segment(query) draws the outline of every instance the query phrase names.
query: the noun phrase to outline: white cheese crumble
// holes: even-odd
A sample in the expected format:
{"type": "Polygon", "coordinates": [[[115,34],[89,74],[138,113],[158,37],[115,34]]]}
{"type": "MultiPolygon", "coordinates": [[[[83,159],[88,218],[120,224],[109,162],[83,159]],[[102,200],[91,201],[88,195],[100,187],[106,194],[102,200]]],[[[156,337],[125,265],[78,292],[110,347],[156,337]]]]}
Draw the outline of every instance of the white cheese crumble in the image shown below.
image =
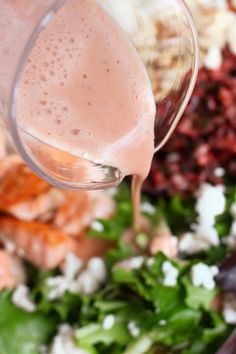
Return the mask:
{"type": "Polygon", "coordinates": [[[27,312],[35,312],[37,308],[33,301],[29,298],[29,288],[26,286],[22,284],[18,286],[17,286],[12,296],[12,301],[17,307],[22,309],[26,311],[27,312]]]}
{"type": "Polygon", "coordinates": [[[161,326],[165,326],[167,323],[167,321],[163,319],[161,320],[157,323],[161,326]]]}
{"type": "Polygon", "coordinates": [[[48,295],[48,299],[53,300],[59,298],[67,291],[72,293],[76,293],[91,294],[97,291],[106,278],[106,267],[104,261],[100,258],[94,258],[90,259],[86,267],[84,267],[84,262],[80,258],[73,254],[69,254],[66,259],[66,260],[62,269],[63,274],[59,276],[49,278],[46,280],[46,284],[50,289],[48,295]]]}
{"type": "Polygon", "coordinates": [[[64,294],[69,288],[69,282],[65,277],[61,276],[58,276],[54,277],[50,277],[46,279],[46,284],[50,289],[50,290],[47,296],[49,300],[54,300],[59,298],[64,295],[64,294]]]}
{"type": "Polygon", "coordinates": [[[196,237],[196,234],[189,232],[188,232],[184,234],[183,235],[179,242],[179,251],[186,254],[193,254],[209,248],[209,241],[204,239],[205,238],[200,238],[196,237]]]}
{"type": "Polygon", "coordinates": [[[214,225],[216,216],[217,216],[223,213],[225,208],[225,204],[226,200],[224,192],[225,192],[224,186],[220,185],[216,186],[211,185],[207,183],[204,183],[199,190],[197,194],[197,199],[196,210],[199,216],[198,218],[200,224],[214,225]]]}
{"type": "Polygon", "coordinates": [[[225,174],[225,169],[221,167],[217,167],[214,171],[214,175],[217,177],[223,177],[225,174]]]}
{"type": "Polygon", "coordinates": [[[116,318],[115,320],[115,316],[110,314],[111,315],[108,315],[104,318],[102,326],[104,330],[109,330],[114,326],[116,318]]]}
{"type": "Polygon", "coordinates": [[[52,345],[50,349],[49,354],[90,354],[86,351],[76,346],[74,340],[74,332],[72,328],[68,325],[64,324],[59,327],[58,332],[58,333],[54,338],[52,345]]]}
{"type": "Polygon", "coordinates": [[[105,264],[102,258],[101,258],[96,257],[89,260],[87,267],[88,270],[98,282],[104,282],[106,278],[107,272],[105,264]]]}
{"type": "Polygon", "coordinates": [[[128,324],[128,329],[130,333],[133,337],[138,337],[140,334],[140,330],[134,321],[130,321],[128,324]]]}
{"type": "Polygon", "coordinates": [[[91,294],[95,293],[98,289],[100,285],[99,283],[90,271],[86,270],[85,269],[79,276],[76,282],[77,283],[79,292],[83,293],[84,294],[91,294]]]}
{"type": "Polygon", "coordinates": [[[201,287],[201,286],[209,290],[213,290],[215,286],[215,283],[214,278],[219,272],[219,271],[218,267],[214,266],[209,266],[203,263],[199,263],[195,265],[194,265],[191,270],[191,276],[193,285],[197,287],[201,287]]]}
{"type": "Polygon", "coordinates": [[[227,295],[224,300],[223,311],[223,316],[226,323],[231,324],[236,324],[236,298],[234,294],[227,294],[227,295]]]}
{"type": "Polygon", "coordinates": [[[77,256],[73,253],[69,253],[66,257],[65,262],[62,268],[65,278],[69,280],[73,280],[78,273],[82,268],[84,264],[83,260],[77,256]]]}
{"type": "Polygon", "coordinates": [[[155,213],[155,208],[148,202],[143,202],[141,205],[141,212],[151,215],[154,215],[155,213]]]}
{"type": "Polygon", "coordinates": [[[196,210],[198,214],[197,224],[194,227],[194,231],[192,232],[185,233],[182,237],[179,243],[179,251],[188,254],[192,254],[200,251],[209,249],[212,246],[216,246],[220,243],[218,234],[214,226],[216,217],[224,212],[226,200],[224,193],[224,187],[220,185],[221,186],[213,186],[205,182],[198,191],[197,196],[196,210]]]}
{"type": "Polygon", "coordinates": [[[162,271],[164,275],[163,284],[166,286],[176,286],[177,282],[177,279],[179,274],[179,270],[175,267],[174,267],[172,263],[168,261],[165,261],[162,266],[162,271]]]}
{"type": "Polygon", "coordinates": [[[152,267],[155,262],[155,261],[154,257],[150,257],[146,260],[146,264],[148,267],[152,267]]]}
{"type": "Polygon", "coordinates": [[[91,227],[92,229],[98,232],[102,232],[104,231],[104,227],[102,223],[97,220],[96,220],[92,222],[91,227]]]}

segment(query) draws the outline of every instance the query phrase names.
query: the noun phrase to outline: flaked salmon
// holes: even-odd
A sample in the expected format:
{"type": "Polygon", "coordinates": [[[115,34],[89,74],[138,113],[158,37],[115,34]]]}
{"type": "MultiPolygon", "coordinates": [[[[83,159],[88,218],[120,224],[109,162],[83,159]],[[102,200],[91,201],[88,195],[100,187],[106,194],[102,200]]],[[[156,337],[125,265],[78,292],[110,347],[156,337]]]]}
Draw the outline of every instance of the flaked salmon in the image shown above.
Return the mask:
{"type": "Polygon", "coordinates": [[[13,155],[1,161],[0,162],[0,211],[8,213],[22,220],[48,219],[52,216],[52,212],[63,203],[64,199],[63,192],[57,189],[52,187],[33,173],[18,156],[13,155]]]}
{"type": "Polygon", "coordinates": [[[25,282],[25,274],[23,266],[21,260],[15,255],[9,253],[5,250],[0,250],[0,290],[4,289],[5,288],[11,288],[16,286],[17,285],[25,282]]]}
{"type": "Polygon", "coordinates": [[[64,202],[54,215],[53,224],[67,233],[74,236],[79,235],[82,231],[90,226],[93,220],[100,218],[107,219],[111,217],[115,210],[115,204],[111,196],[107,192],[103,191],[90,192],[72,191],[64,191],[65,200],[64,202]]]}
{"type": "Polygon", "coordinates": [[[9,241],[15,245],[17,253],[40,268],[47,269],[56,268],[65,258],[68,252],[74,252],[77,247],[75,241],[68,235],[54,228],[50,225],[39,222],[31,222],[21,221],[8,217],[2,217],[0,220],[0,239],[6,246],[9,241]]]}

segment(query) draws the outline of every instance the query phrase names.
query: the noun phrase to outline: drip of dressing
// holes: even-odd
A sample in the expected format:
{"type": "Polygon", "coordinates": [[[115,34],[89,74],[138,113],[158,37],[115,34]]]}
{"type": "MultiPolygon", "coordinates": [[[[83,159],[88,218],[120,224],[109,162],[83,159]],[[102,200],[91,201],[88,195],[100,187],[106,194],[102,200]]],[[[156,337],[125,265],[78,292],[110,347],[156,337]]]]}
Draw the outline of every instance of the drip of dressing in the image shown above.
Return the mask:
{"type": "Polygon", "coordinates": [[[17,104],[17,121],[19,128],[31,137],[44,143],[49,152],[52,148],[59,152],[58,159],[62,159],[65,154],[81,159],[85,157],[92,161],[101,161],[107,166],[115,167],[120,171],[122,176],[133,175],[132,192],[132,198],[134,211],[134,226],[137,230],[140,225],[139,209],[141,188],[143,182],[149,172],[154,151],[154,124],[156,112],[156,105],[147,71],[138,54],[127,36],[105,10],[94,0],[70,0],[63,5],[39,36],[30,54],[20,83],[17,104]]]}

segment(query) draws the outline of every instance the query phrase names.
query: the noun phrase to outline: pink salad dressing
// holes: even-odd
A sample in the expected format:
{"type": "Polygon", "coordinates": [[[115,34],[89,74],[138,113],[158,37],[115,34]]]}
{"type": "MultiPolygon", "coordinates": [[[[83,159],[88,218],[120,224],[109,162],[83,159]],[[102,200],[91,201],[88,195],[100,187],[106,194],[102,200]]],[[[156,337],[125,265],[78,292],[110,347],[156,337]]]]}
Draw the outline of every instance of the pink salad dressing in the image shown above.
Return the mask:
{"type": "Polygon", "coordinates": [[[145,68],[131,42],[114,21],[95,0],[69,0],[56,14],[38,39],[30,55],[21,81],[17,103],[17,111],[18,125],[23,131],[48,145],[76,157],[97,161],[108,166],[116,167],[123,176],[134,175],[133,186],[134,219],[137,227],[139,215],[139,203],[141,186],[149,171],[154,151],[154,124],[156,108],[150,82],[145,68]]]}

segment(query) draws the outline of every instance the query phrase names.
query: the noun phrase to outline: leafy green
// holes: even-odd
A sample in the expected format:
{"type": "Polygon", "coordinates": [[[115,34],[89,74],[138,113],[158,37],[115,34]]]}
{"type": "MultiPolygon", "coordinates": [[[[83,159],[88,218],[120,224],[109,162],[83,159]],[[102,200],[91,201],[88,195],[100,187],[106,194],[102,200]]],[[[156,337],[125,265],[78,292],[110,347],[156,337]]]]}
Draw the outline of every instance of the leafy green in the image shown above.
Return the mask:
{"type": "MultiPolygon", "coordinates": [[[[128,261],[137,254],[137,249],[129,245],[121,236],[125,230],[131,227],[132,219],[132,210],[129,189],[123,186],[119,190],[115,197],[117,204],[117,210],[111,220],[99,220],[103,226],[103,231],[90,230],[90,236],[111,241],[116,247],[107,252],[105,259],[109,270],[106,282],[100,290],[91,295],[74,294],[67,292],[57,300],[52,301],[48,299],[49,289],[45,283],[48,278],[60,274],[59,270],[47,272],[40,271],[27,263],[28,275],[28,284],[31,290],[31,296],[37,305],[37,312],[29,314],[14,306],[11,301],[11,292],[4,291],[0,293],[0,353],[9,354],[38,354],[39,345],[49,342],[58,325],[65,322],[74,326],[76,343],[89,354],[155,354],[159,352],[167,354],[214,354],[233,329],[227,325],[221,315],[211,308],[212,302],[221,290],[216,286],[212,291],[202,287],[195,287],[191,280],[191,270],[193,265],[200,261],[209,264],[217,264],[223,260],[228,251],[228,246],[222,244],[188,258],[176,260],[170,259],[162,253],[158,253],[153,257],[152,262],[148,262],[148,255],[143,255],[143,265],[136,269],[125,266],[122,260],[128,261]],[[165,286],[162,268],[165,261],[171,262],[179,271],[178,280],[175,286],[165,286]],[[114,324],[109,329],[105,329],[103,324],[109,314],[113,316],[114,324]],[[135,335],[130,329],[133,325],[136,329],[135,335]]],[[[155,202],[155,214],[147,215],[154,228],[162,219],[166,220],[174,234],[179,235],[190,228],[189,224],[196,220],[196,214],[194,210],[195,199],[182,199],[178,195],[169,200],[161,199],[155,202]]],[[[226,195],[227,200],[225,212],[216,219],[216,228],[222,240],[228,234],[232,219],[230,212],[231,203],[236,202],[236,186],[228,186],[226,195]]],[[[137,237],[137,246],[144,251],[148,240],[146,234],[140,233],[137,237]]]]}
{"type": "Polygon", "coordinates": [[[146,334],[137,339],[132,341],[128,346],[124,353],[125,354],[145,354],[151,347],[153,343],[153,340],[150,335],[146,335],[146,334]]]}
{"type": "Polygon", "coordinates": [[[80,329],[76,330],[76,337],[78,344],[83,346],[88,345],[92,346],[101,343],[105,344],[109,346],[113,343],[116,343],[121,345],[125,345],[129,342],[130,338],[130,333],[129,335],[128,328],[121,322],[116,322],[112,328],[107,330],[103,329],[102,324],[91,324],[80,329]]]}
{"type": "Polygon", "coordinates": [[[38,354],[38,349],[40,345],[47,343],[55,332],[56,320],[52,317],[48,317],[38,311],[34,313],[28,313],[14,306],[11,300],[11,292],[9,291],[0,292],[0,353],[9,354],[38,354]]]}
{"type": "Polygon", "coordinates": [[[214,298],[215,298],[219,291],[219,289],[215,288],[211,290],[209,290],[203,287],[197,287],[193,285],[192,284],[189,280],[187,276],[183,277],[182,282],[184,284],[186,291],[186,297],[185,301],[189,308],[197,309],[202,307],[205,309],[210,309],[210,306],[214,298]]]}
{"type": "Polygon", "coordinates": [[[229,235],[229,233],[232,221],[232,217],[230,212],[230,208],[233,203],[236,203],[236,188],[233,184],[233,186],[229,186],[226,190],[226,205],[224,213],[220,215],[217,217],[215,227],[220,237],[223,237],[229,235]]]}

